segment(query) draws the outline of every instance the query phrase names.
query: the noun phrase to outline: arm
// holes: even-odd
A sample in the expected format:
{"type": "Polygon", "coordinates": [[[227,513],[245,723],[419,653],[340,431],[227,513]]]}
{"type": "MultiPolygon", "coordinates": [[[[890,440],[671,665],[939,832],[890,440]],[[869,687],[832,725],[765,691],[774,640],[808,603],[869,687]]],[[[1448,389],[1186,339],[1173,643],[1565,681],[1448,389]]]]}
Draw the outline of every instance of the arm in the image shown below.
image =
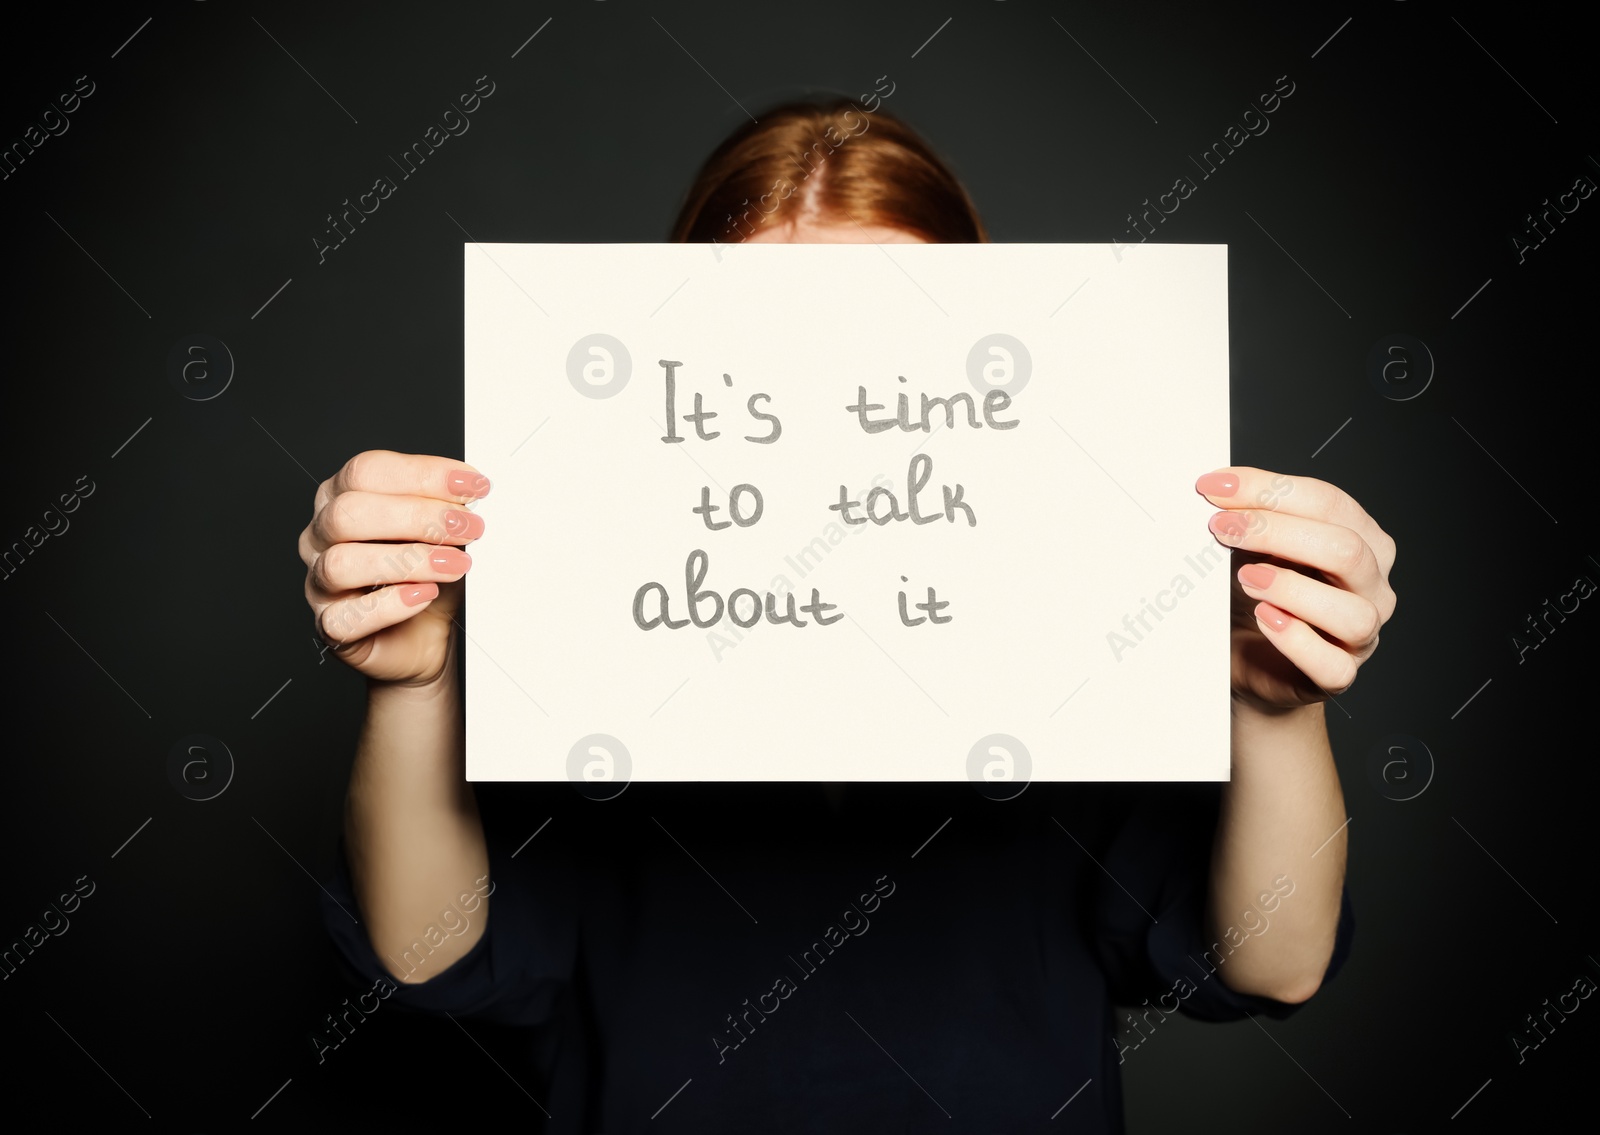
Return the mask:
{"type": "Polygon", "coordinates": [[[470,951],[487,922],[488,855],[473,791],[464,774],[463,718],[456,669],[456,615],[471,559],[461,548],[483,534],[483,521],[464,507],[488,492],[488,481],[460,461],[371,450],[353,458],[317,490],[312,520],[300,537],[300,553],[307,566],[306,593],[320,635],[338,658],[368,678],[367,712],[351,774],[345,817],[345,840],[353,887],[369,943],[386,968],[401,981],[424,982],[470,951]],[[462,904],[472,911],[460,932],[462,904]],[[426,967],[406,962],[407,950],[426,967]]]}
{"type": "Polygon", "coordinates": [[[1261,995],[1289,1003],[1301,1003],[1316,992],[1332,953],[1344,878],[1347,836],[1343,797],[1320,704],[1270,714],[1234,707],[1232,780],[1222,790],[1218,829],[1212,853],[1208,942],[1244,942],[1218,974],[1236,992],[1261,995]],[[1337,831],[1338,835],[1318,851],[1318,844],[1337,831]]]}
{"type": "Polygon", "coordinates": [[[1396,599],[1388,581],[1396,544],[1349,495],[1323,482],[1240,467],[1206,475],[1196,488],[1225,510],[1212,518],[1211,529],[1224,544],[1246,553],[1236,574],[1232,663],[1232,779],[1224,788],[1212,856],[1207,914],[1211,941],[1241,946],[1218,973],[1231,989],[1292,1004],[1314,995],[1330,961],[1340,912],[1348,834],[1343,797],[1326,728],[1324,701],[1350,687],[1360,665],[1376,648],[1379,630],[1394,611],[1396,599]]]}
{"type": "Polygon", "coordinates": [[[403,981],[425,981],[465,955],[480,938],[488,916],[489,897],[477,899],[489,873],[487,848],[472,786],[465,779],[462,713],[453,656],[435,681],[417,687],[369,681],[367,711],[351,773],[345,812],[345,845],[355,892],[374,951],[394,976],[403,981]],[[461,916],[440,913],[459,909],[463,894],[478,900],[463,932],[450,934],[426,953],[416,945],[428,927],[460,922],[461,916]],[[407,952],[427,959],[426,967],[417,967],[402,960],[407,952]]]}

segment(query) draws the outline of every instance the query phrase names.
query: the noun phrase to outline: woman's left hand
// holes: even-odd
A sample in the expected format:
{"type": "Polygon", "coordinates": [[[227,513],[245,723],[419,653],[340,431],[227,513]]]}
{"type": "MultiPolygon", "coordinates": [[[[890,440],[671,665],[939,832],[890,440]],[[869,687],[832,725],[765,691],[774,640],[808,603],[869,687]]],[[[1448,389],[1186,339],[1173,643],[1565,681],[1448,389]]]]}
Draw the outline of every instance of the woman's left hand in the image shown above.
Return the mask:
{"type": "Polygon", "coordinates": [[[1396,554],[1395,541],[1345,492],[1326,482],[1247,467],[1230,467],[1200,477],[1195,489],[1223,511],[1211,517],[1209,528],[1222,543],[1234,549],[1232,687],[1235,698],[1257,709],[1272,710],[1305,706],[1345,691],[1378,643],[1380,630],[1395,611],[1396,597],[1388,579],[1396,554]]]}

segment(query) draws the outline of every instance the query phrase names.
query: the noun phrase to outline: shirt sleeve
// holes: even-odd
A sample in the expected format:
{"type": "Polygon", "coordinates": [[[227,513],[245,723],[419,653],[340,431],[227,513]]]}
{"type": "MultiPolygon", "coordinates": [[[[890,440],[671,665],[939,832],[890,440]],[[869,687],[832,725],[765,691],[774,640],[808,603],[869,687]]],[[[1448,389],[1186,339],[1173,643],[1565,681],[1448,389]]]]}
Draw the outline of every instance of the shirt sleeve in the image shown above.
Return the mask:
{"type": "MultiPolygon", "coordinates": [[[[1255,1014],[1284,1019],[1301,1006],[1232,990],[1223,980],[1229,957],[1270,934],[1278,912],[1293,907],[1294,891],[1281,894],[1273,912],[1257,911],[1236,921],[1237,933],[1214,940],[1205,936],[1211,850],[1220,799],[1220,785],[1140,786],[1106,846],[1101,894],[1097,903],[1099,953],[1111,984],[1112,1001],[1127,1005],[1151,1004],[1171,1013],[1174,1009],[1201,1020],[1228,1021],[1255,1014]]],[[[1355,927],[1347,885],[1342,891],[1334,947],[1322,982],[1329,982],[1342,967],[1350,951],[1355,927]]],[[[1263,879],[1261,891],[1272,893],[1274,880],[1263,879]]],[[[1293,883],[1292,873],[1277,879],[1293,883]]]]}
{"type": "Polygon", "coordinates": [[[376,954],[360,917],[341,836],[334,875],[326,884],[320,910],[346,977],[370,988],[380,977],[396,985],[389,1002],[416,1011],[508,1025],[529,1026],[545,1024],[556,1015],[558,1000],[571,979],[576,953],[577,923],[570,904],[564,901],[564,881],[550,873],[531,870],[502,856],[491,839],[488,900],[471,913],[459,908],[471,905],[470,899],[440,913],[393,962],[410,977],[400,982],[376,954]],[[432,947],[468,919],[486,919],[481,937],[464,956],[428,975],[432,947]]]}

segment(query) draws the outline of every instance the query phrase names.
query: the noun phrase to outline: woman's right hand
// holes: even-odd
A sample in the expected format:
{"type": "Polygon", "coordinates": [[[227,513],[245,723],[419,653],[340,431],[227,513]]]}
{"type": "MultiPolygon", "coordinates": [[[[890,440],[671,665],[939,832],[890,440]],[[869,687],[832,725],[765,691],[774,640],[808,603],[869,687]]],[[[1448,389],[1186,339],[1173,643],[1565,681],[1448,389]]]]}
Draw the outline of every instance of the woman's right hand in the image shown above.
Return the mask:
{"type": "Polygon", "coordinates": [[[316,490],[312,519],[299,538],[299,554],[307,566],[305,595],[314,613],[318,632],[339,659],[375,681],[424,686],[438,679],[448,664],[454,624],[471,559],[461,548],[482,536],[485,521],[462,506],[487,494],[490,482],[473,468],[452,458],[373,450],[357,454],[316,490]]]}

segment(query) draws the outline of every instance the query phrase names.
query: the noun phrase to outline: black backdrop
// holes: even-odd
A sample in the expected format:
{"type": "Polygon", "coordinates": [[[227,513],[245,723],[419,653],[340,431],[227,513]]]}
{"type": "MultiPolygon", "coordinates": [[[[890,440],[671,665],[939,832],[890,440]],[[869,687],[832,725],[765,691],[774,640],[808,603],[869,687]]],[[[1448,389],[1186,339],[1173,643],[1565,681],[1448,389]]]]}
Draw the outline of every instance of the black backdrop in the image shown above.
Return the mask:
{"type": "Polygon", "coordinates": [[[1108,241],[1281,75],[1296,93],[1161,229],[1158,239],[1230,245],[1234,461],[1333,480],[1398,537],[1398,611],[1375,658],[1330,717],[1351,816],[1350,876],[1361,930],[1345,973],[1297,1017],[1272,1029],[1185,1023],[1125,1067],[1130,1130],[1328,1130],[1543,1125],[1590,1102],[1600,1011],[1586,1002],[1520,1063],[1506,1036],[1582,974],[1600,981],[1594,902],[1594,733],[1587,717],[1599,599],[1587,599],[1521,660],[1512,634],[1581,576],[1600,581],[1592,514],[1591,275],[1600,199],[1578,200],[1533,252],[1516,251],[1528,214],[1599,172],[1590,41],[1562,15],[1421,5],[1090,8],[1013,2],[865,4],[266,5],[252,12],[215,2],[9,15],[0,124],[13,144],[84,74],[94,91],[0,185],[8,248],[5,545],[69,524],[7,566],[1,592],[10,633],[2,936],[10,943],[82,875],[95,885],[66,928],[1,983],[10,1116],[221,1127],[253,1116],[287,1125],[455,1121],[484,1104],[537,1120],[522,1089],[447,1023],[381,1015],[340,1060],[318,1067],[304,1037],[344,995],[317,917],[361,705],[361,682],[315,649],[294,544],[317,482],[362,448],[460,453],[461,242],[660,240],[701,157],[751,109],[807,89],[861,93],[889,75],[895,110],[949,156],[1000,241],[1108,241]],[[493,100],[324,265],[312,247],[328,212],[372,183],[454,95],[487,73],[493,100]],[[226,792],[208,801],[182,797],[167,772],[173,743],[197,732],[225,741],[237,765],[226,792]],[[198,332],[226,343],[236,373],[216,398],[183,397],[169,378],[169,352],[198,332]],[[1374,385],[1368,354],[1396,332],[1426,343],[1434,377],[1374,385]],[[1410,778],[1373,776],[1375,745],[1407,734],[1410,778]],[[44,511],[92,484],[69,516],[44,511]]]}

